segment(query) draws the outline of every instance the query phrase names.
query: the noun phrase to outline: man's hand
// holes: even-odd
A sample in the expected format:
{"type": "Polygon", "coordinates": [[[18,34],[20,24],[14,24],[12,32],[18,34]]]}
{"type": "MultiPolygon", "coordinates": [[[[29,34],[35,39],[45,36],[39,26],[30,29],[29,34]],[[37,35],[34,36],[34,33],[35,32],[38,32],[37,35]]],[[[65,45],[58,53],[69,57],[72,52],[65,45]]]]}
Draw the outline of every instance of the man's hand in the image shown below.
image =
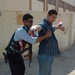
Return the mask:
{"type": "Polygon", "coordinates": [[[52,32],[51,31],[47,31],[46,34],[37,38],[36,43],[41,41],[51,36],[52,36],[52,32]]]}
{"type": "Polygon", "coordinates": [[[32,30],[36,32],[43,30],[42,29],[42,27],[38,25],[34,25],[36,26],[32,26],[30,30],[32,30]]]}
{"type": "Polygon", "coordinates": [[[52,36],[52,32],[51,31],[47,31],[45,35],[47,36],[45,37],[48,37],[52,36]]]}
{"type": "Polygon", "coordinates": [[[65,31],[65,28],[63,27],[59,27],[60,30],[65,31]]]}
{"type": "Polygon", "coordinates": [[[65,28],[60,26],[59,27],[55,27],[54,26],[55,30],[61,29],[59,30],[65,31],[65,28]]]}

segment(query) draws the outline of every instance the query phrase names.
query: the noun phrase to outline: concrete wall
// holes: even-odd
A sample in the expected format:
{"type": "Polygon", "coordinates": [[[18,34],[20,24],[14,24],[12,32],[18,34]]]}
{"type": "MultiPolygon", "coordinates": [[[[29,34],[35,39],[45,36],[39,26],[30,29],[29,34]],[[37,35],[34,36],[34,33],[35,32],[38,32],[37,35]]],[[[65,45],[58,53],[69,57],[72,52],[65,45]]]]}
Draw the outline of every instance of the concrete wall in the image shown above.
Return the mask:
{"type": "Polygon", "coordinates": [[[0,10],[14,10],[17,11],[15,10],[20,11],[25,11],[29,10],[29,0],[0,0],[0,10]]]}
{"type": "Polygon", "coordinates": [[[71,37],[71,41],[72,39],[71,43],[72,45],[75,41],[75,14],[72,14],[71,19],[72,23],[71,34],[72,32],[71,37]]]}
{"type": "MultiPolygon", "coordinates": [[[[0,10],[7,10],[20,11],[29,11],[29,0],[0,0],[0,10]]],[[[32,0],[32,11],[43,11],[43,2],[36,0],[32,0]]],[[[55,9],[55,6],[50,4],[48,4],[48,10],[53,9],[55,9]]],[[[59,12],[63,12],[63,9],[61,8],[59,8],[59,12]]],[[[74,3],[75,3],[75,2],[74,1],[74,3]]],[[[68,12],[68,11],[67,10],[67,12],[68,12]]]]}
{"type": "Polygon", "coordinates": [[[70,4],[75,6],[75,0],[61,0],[64,1],[70,4]]]}
{"type": "MultiPolygon", "coordinates": [[[[22,11],[0,11],[0,55],[2,55],[2,51],[3,52],[5,47],[7,46],[8,42],[12,35],[18,27],[22,26],[20,25],[18,25],[20,20],[21,20],[21,18],[23,14],[28,13],[26,11],[20,12],[22,11]],[[21,17],[18,18],[19,15],[21,15],[21,17]]],[[[54,24],[57,24],[59,20],[62,20],[63,21],[63,25],[65,28],[66,29],[65,32],[63,32],[59,30],[56,31],[55,34],[57,38],[59,43],[60,51],[68,50],[74,42],[75,38],[75,27],[74,23],[75,25],[75,20],[74,22],[75,18],[74,18],[75,14],[73,13],[59,13],[58,17],[57,18],[57,19],[54,24]]],[[[47,12],[37,12],[27,11],[30,13],[34,16],[34,25],[36,24],[40,24],[39,23],[42,19],[46,17],[47,12]]],[[[35,44],[33,49],[35,54],[36,53],[38,52],[38,44],[35,44]]]]}
{"type": "Polygon", "coordinates": [[[62,51],[65,50],[70,49],[73,44],[75,40],[75,36],[74,38],[75,34],[75,24],[74,26],[75,22],[74,19],[75,21],[74,15],[75,17],[75,13],[59,13],[59,17],[58,15],[56,22],[54,23],[56,24],[58,20],[62,20],[63,21],[63,25],[65,28],[65,32],[64,33],[59,30],[55,32],[58,40],[59,42],[59,46],[62,51]],[[61,34],[60,33],[60,32],[64,34],[63,35],[61,34]]]}
{"type": "Polygon", "coordinates": [[[36,0],[32,0],[32,11],[43,11],[43,2],[36,0]]]}

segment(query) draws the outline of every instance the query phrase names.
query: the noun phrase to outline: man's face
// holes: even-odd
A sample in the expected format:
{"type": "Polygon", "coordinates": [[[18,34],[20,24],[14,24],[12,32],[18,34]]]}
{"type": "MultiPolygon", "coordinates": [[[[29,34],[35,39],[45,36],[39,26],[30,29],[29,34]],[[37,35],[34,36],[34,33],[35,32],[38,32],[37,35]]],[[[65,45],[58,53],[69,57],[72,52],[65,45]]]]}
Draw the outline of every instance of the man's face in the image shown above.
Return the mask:
{"type": "Polygon", "coordinates": [[[33,24],[33,19],[31,18],[27,19],[29,20],[24,20],[24,24],[29,27],[31,27],[33,24]]]}
{"type": "Polygon", "coordinates": [[[48,15],[47,17],[49,22],[52,23],[56,20],[57,16],[56,14],[51,14],[53,15],[48,15]]]}

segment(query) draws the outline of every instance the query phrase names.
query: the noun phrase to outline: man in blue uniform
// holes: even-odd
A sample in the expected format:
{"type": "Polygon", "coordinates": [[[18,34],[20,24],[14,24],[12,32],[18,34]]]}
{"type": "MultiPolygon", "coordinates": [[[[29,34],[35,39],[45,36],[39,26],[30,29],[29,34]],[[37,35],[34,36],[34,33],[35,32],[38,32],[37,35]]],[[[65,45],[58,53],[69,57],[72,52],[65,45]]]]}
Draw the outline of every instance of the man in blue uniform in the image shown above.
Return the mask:
{"type": "Polygon", "coordinates": [[[22,56],[19,52],[20,52],[20,47],[21,49],[20,44],[21,44],[20,41],[23,41],[23,45],[26,41],[27,42],[31,44],[29,45],[34,44],[43,40],[46,38],[51,36],[51,32],[49,31],[47,31],[45,35],[38,37],[33,37],[28,34],[28,32],[33,23],[33,16],[28,13],[23,16],[23,21],[24,25],[17,29],[15,33],[13,35],[7,47],[6,46],[7,53],[9,64],[11,70],[11,74],[14,75],[24,75],[25,71],[25,67],[24,62],[22,56]]]}
{"type": "Polygon", "coordinates": [[[43,20],[40,24],[35,26],[36,27],[32,29],[35,31],[39,31],[39,37],[45,35],[47,31],[48,30],[52,32],[52,36],[49,37],[45,39],[40,42],[38,55],[39,69],[39,75],[51,75],[52,69],[52,65],[54,58],[55,55],[59,55],[60,53],[58,45],[58,42],[55,36],[54,31],[58,29],[62,30],[63,31],[64,31],[64,27],[53,27],[52,25],[55,20],[56,19],[58,14],[56,10],[52,9],[54,10],[50,10],[47,15],[47,18],[43,19],[43,20]]]}

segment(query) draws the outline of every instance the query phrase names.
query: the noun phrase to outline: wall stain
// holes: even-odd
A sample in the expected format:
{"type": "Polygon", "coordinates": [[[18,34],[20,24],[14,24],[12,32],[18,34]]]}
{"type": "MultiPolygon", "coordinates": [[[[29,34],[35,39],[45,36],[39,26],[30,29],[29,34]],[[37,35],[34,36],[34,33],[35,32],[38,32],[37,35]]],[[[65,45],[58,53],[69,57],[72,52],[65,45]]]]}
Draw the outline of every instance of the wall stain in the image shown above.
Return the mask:
{"type": "Polygon", "coordinates": [[[22,17],[23,19],[23,14],[17,14],[17,23],[18,25],[22,25],[23,24],[22,17]]]}

